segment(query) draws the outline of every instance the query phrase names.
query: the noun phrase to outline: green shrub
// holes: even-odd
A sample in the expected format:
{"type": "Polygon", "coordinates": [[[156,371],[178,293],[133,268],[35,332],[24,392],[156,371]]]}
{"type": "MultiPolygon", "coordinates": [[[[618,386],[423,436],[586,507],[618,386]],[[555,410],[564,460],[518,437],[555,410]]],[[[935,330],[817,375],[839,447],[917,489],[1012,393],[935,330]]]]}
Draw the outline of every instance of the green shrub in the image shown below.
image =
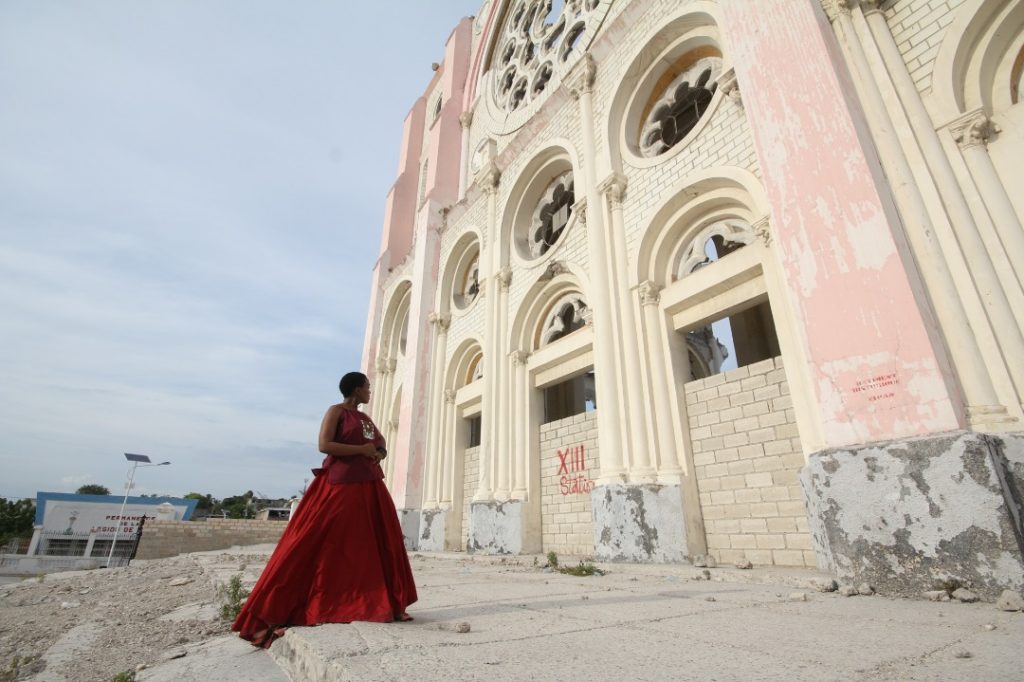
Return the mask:
{"type": "Polygon", "coordinates": [[[219,591],[222,601],[220,612],[220,616],[222,620],[230,622],[234,621],[237,617],[241,609],[244,600],[250,592],[242,587],[241,574],[236,574],[230,578],[226,587],[221,587],[219,591]]]}

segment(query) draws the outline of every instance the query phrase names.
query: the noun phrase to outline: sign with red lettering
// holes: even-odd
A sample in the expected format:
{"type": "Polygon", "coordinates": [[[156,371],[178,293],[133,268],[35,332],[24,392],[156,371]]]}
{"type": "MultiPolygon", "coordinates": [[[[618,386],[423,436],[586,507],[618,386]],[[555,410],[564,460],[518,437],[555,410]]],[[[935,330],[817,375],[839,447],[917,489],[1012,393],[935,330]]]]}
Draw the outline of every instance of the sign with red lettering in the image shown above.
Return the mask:
{"type": "Polygon", "coordinates": [[[563,496],[583,494],[588,494],[593,490],[595,483],[588,477],[585,446],[581,444],[557,450],[557,471],[555,475],[559,475],[559,490],[563,496]]]}

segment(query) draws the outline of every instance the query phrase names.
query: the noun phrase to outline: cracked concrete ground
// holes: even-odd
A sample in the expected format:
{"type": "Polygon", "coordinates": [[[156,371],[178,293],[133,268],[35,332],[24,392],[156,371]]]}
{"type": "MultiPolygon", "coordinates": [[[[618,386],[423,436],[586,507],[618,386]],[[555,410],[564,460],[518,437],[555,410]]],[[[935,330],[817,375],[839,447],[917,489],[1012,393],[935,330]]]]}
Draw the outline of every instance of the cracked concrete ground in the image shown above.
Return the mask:
{"type": "MultiPolygon", "coordinates": [[[[719,680],[871,680],[1020,679],[1019,645],[1024,639],[1024,613],[999,611],[992,605],[840,595],[813,591],[812,582],[821,575],[806,571],[711,569],[711,581],[693,579],[702,573],[687,565],[608,565],[606,576],[578,577],[543,571],[531,557],[499,558],[420,553],[411,557],[421,600],[409,609],[416,621],[404,624],[359,623],[292,629],[267,652],[253,649],[233,636],[218,635],[178,646],[185,655],[170,661],[138,660],[151,665],[137,676],[140,681],[221,680],[299,681],[440,679],[453,680],[637,680],[705,678],[719,680]],[[470,632],[458,633],[458,623],[469,623],[470,632]],[[805,595],[806,601],[794,601],[794,593],[805,595]]],[[[176,566],[196,565],[196,580],[223,580],[240,571],[248,584],[255,581],[270,548],[262,547],[193,555],[176,566]]],[[[198,608],[190,618],[211,617],[198,608]]]]}

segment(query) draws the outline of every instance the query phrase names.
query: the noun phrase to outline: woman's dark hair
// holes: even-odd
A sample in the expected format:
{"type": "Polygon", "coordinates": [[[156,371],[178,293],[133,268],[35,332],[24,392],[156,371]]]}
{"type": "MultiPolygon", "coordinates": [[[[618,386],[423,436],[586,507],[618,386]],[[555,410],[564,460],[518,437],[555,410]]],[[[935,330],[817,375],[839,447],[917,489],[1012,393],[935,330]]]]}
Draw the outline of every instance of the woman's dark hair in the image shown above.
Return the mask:
{"type": "Polygon", "coordinates": [[[345,398],[348,398],[355,390],[364,386],[368,383],[368,378],[365,374],[358,372],[351,372],[344,375],[339,382],[339,387],[340,391],[345,398]]]}

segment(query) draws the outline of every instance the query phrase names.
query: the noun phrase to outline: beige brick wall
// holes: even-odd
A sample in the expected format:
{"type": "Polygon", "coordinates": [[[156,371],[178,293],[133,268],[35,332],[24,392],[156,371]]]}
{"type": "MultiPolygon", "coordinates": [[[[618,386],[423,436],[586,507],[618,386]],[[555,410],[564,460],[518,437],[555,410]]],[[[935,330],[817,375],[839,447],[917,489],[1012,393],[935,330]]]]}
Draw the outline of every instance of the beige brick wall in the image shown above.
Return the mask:
{"type": "Polygon", "coordinates": [[[804,460],[781,356],[688,383],[685,387],[695,468],[709,550],[720,562],[729,563],[744,559],[763,565],[816,566],[798,474],[804,460]]]}
{"type": "Polygon", "coordinates": [[[965,0],[894,0],[883,5],[887,22],[899,49],[920,92],[924,93],[931,89],[935,58],[949,26],[959,14],[958,9],[965,0]]]}
{"type": "Polygon", "coordinates": [[[468,541],[470,505],[479,483],[480,446],[466,449],[465,454],[463,478],[464,482],[461,539],[461,549],[465,550],[468,541]]]}
{"type": "Polygon", "coordinates": [[[599,469],[597,441],[597,412],[592,411],[542,425],[540,435],[541,459],[541,497],[542,541],[544,551],[577,556],[591,556],[594,552],[591,491],[599,469]]]}
{"type": "Polygon", "coordinates": [[[222,549],[237,545],[277,543],[288,522],[279,520],[208,519],[204,521],[167,521],[149,520],[145,525],[137,553],[137,559],[150,559],[168,557],[184,553],[222,549]]]}

